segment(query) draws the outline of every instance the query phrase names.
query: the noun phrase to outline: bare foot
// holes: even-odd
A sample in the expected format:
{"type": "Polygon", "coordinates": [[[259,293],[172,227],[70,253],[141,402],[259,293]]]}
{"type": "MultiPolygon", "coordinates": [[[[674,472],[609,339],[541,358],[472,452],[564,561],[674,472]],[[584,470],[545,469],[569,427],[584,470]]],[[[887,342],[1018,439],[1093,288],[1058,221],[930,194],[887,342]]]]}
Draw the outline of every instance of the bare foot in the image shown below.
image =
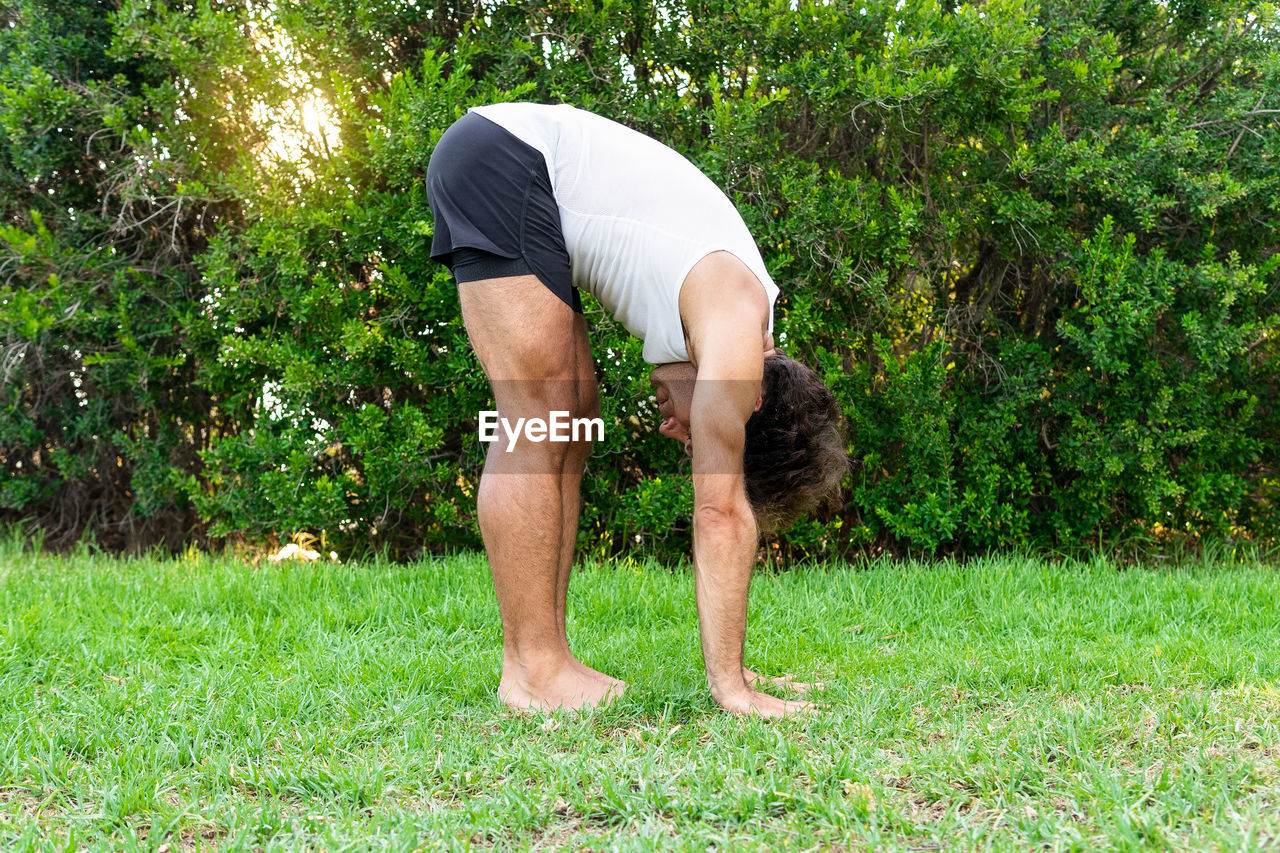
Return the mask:
{"type": "Polygon", "coordinates": [[[815,682],[809,683],[796,681],[793,676],[787,675],[776,677],[765,676],[758,674],[743,666],[743,677],[749,687],[755,687],[756,685],[767,684],[783,688],[804,696],[816,691],[821,691],[825,689],[825,685],[821,682],[815,682]]]}
{"type": "Polygon", "coordinates": [[[516,666],[504,667],[498,695],[505,704],[514,708],[547,711],[559,709],[578,710],[608,703],[620,697],[625,690],[625,682],[609,677],[579,663],[562,665],[554,675],[535,677],[516,666]]]}

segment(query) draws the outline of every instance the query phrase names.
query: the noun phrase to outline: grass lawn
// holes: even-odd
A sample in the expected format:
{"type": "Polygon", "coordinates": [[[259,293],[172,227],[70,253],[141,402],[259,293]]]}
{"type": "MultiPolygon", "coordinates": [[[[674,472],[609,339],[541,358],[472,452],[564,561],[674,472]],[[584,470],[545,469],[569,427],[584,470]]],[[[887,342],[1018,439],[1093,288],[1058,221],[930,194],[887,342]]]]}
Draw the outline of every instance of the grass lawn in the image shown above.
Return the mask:
{"type": "Polygon", "coordinates": [[[447,849],[799,850],[1146,849],[1276,850],[1280,845],[1280,572],[1275,566],[1128,571],[1102,562],[1054,564],[1016,557],[929,566],[891,563],[758,574],[752,592],[747,664],[762,671],[826,681],[822,712],[772,723],[730,717],[714,707],[704,686],[689,570],[624,563],[582,568],[571,589],[570,635],[585,662],[629,681],[627,696],[613,707],[582,715],[521,716],[496,702],[500,632],[483,557],[463,556],[409,565],[249,565],[233,558],[139,559],[39,555],[0,544],[0,849],[288,850],[447,849]]]}

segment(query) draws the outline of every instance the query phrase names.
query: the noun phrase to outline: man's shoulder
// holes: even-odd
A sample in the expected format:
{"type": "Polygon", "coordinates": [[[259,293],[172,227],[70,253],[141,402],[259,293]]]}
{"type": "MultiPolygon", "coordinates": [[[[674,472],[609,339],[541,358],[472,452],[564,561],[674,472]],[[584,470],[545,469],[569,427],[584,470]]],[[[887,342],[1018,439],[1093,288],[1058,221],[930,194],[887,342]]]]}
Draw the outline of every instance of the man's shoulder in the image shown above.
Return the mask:
{"type": "Polygon", "coordinates": [[[754,330],[758,324],[762,339],[768,333],[772,307],[770,293],[758,276],[736,256],[726,251],[712,252],[695,264],[684,282],[679,296],[680,312],[689,337],[693,342],[705,335],[720,335],[724,330],[747,324],[754,330]]]}

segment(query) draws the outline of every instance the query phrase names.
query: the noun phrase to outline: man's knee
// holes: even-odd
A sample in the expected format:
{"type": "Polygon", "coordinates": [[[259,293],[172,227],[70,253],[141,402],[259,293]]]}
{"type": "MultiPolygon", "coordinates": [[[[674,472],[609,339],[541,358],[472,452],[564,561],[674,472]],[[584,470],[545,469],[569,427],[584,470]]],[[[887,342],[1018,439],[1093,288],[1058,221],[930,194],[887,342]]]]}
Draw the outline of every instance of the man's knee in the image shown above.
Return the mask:
{"type": "Polygon", "coordinates": [[[505,413],[526,417],[546,417],[553,412],[566,412],[569,417],[583,417],[585,413],[580,402],[582,395],[576,379],[571,376],[564,378],[547,377],[532,379],[497,379],[491,381],[497,408],[505,413]]]}
{"type": "Polygon", "coordinates": [[[532,413],[565,412],[572,418],[595,418],[601,414],[597,380],[592,370],[582,370],[571,349],[548,346],[529,347],[522,344],[515,346],[511,355],[523,367],[520,372],[521,378],[491,378],[490,382],[500,408],[505,405],[532,413]]]}
{"type": "Polygon", "coordinates": [[[585,419],[598,419],[601,415],[601,409],[597,385],[593,377],[589,383],[584,382],[580,383],[576,404],[575,417],[585,419]]]}

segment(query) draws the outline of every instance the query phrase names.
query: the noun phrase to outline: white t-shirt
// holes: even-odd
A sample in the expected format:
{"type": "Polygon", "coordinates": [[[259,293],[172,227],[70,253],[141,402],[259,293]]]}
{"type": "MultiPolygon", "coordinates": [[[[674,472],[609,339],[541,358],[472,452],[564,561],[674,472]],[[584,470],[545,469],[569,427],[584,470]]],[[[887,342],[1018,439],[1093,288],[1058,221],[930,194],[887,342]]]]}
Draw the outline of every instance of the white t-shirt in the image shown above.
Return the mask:
{"type": "Polygon", "coordinates": [[[744,222],[728,197],[683,156],[661,143],[613,121],[568,105],[552,106],[524,103],[505,103],[471,108],[540,152],[545,159],[570,258],[574,285],[591,293],[627,330],[644,341],[643,358],[653,364],[689,361],[678,307],[679,290],[692,267],[707,254],[722,250],[734,254],[760,281],[772,306],[779,293],[744,222]]]}

